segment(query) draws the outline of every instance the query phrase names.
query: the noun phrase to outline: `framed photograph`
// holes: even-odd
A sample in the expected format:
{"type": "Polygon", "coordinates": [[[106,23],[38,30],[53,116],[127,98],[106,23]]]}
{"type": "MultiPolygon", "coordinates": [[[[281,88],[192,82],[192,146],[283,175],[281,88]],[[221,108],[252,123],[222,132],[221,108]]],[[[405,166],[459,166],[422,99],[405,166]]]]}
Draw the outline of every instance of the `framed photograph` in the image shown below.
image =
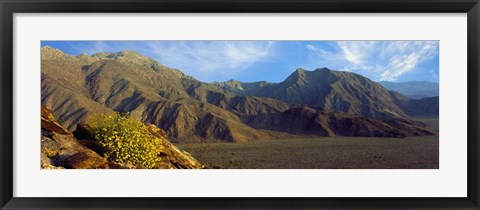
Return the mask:
{"type": "Polygon", "coordinates": [[[1,6],[1,131],[1,209],[214,209],[372,209],[479,209],[478,83],[479,79],[479,5],[477,0],[389,1],[283,1],[279,0],[235,1],[196,0],[176,1],[157,0],[136,2],[128,0],[96,1],[2,1],[1,6]]]}

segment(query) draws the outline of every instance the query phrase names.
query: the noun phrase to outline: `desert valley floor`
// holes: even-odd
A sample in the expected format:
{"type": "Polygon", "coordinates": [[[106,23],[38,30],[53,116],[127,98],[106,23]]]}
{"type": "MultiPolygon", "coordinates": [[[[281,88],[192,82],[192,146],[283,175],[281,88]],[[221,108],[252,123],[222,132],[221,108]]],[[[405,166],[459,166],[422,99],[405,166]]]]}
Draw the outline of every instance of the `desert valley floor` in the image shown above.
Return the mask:
{"type": "MultiPolygon", "coordinates": [[[[422,136],[420,137],[396,138],[346,137],[303,137],[291,139],[287,138],[267,141],[246,142],[233,144],[227,143],[187,144],[183,143],[177,145],[183,149],[189,151],[202,162],[213,168],[222,168],[239,169],[243,168],[254,169],[367,169],[439,169],[439,136],[422,136]]],[[[438,129],[438,118],[422,118],[417,120],[421,121],[433,128],[438,129]]]]}
{"type": "Polygon", "coordinates": [[[315,137],[299,139],[283,139],[264,141],[238,143],[180,144],[179,147],[192,153],[200,161],[209,165],[213,168],[222,168],[239,169],[243,168],[254,169],[368,169],[399,169],[439,169],[439,145],[438,136],[428,136],[426,137],[392,138],[335,137],[315,137]]]}

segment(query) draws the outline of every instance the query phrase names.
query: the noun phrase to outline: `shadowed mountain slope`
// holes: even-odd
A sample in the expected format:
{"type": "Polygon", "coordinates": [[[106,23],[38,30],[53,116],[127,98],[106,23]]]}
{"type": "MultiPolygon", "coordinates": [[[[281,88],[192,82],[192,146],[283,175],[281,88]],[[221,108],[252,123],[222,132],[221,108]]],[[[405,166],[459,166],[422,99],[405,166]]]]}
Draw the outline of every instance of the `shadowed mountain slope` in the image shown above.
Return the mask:
{"type": "Polygon", "coordinates": [[[408,117],[401,106],[402,104],[398,102],[397,97],[404,97],[402,100],[410,100],[404,96],[396,96],[397,93],[388,90],[379,84],[363,76],[353,73],[330,70],[326,68],[308,71],[299,68],[284,81],[279,83],[268,83],[264,82],[254,83],[243,83],[233,80],[223,83],[215,83],[214,85],[221,88],[225,91],[241,95],[250,95],[277,99],[292,104],[302,104],[313,105],[326,112],[345,112],[373,119],[384,120],[408,117]]]}
{"type": "Polygon", "coordinates": [[[165,67],[153,60],[131,51],[110,54],[102,53],[97,53],[86,59],[87,55],[75,56],[68,55],[56,49],[45,47],[42,50],[42,104],[52,107],[54,113],[65,126],[72,130],[76,124],[89,115],[115,111],[120,112],[129,112],[132,116],[145,122],[154,124],[167,131],[173,139],[185,139],[192,140],[207,139],[229,141],[240,141],[276,138],[266,132],[251,128],[243,123],[238,115],[246,115],[286,110],[288,105],[277,100],[227,94],[216,87],[199,81],[176,70],[165,67]]]}
{"type": "Polygon", "coordinates": [[[249,123],[252,127],[296,134],[328,136],[362,136],[369,137],[373,136],[378,137],[402,137],[424,135],[436,135],[439,133],[431,128],[426,128],[424,124],[410,120],[401,118],[382,121],[349,114],[340,112],[335,113],[319,111],[309,107],[303,106],[299,106],[290,109],[284,112],[271,114],[261,114],[251,118],[251,122],[249,123]]]}

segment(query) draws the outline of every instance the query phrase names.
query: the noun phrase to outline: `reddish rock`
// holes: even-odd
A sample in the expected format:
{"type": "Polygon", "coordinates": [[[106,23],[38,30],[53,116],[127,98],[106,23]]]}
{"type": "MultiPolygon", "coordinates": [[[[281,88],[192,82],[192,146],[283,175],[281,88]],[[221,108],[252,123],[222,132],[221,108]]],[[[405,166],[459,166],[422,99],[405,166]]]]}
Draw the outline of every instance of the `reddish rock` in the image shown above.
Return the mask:
{"type": "Polygon", "coordinates": [[[152,124],[146,124],[149,131],[153,136],[161,140],[161,145],[159,149],[160,151],[160,161],[157,162],[154,168],[161,169],[200,169],[204,166],[200,163],[189,153],[181,150],[175,146],[170,142],[169,142],[167,137],[166,132],[152,124]]]}
{"type": "Polygon", "coordinates": [[[106,159],[95,154],[83,152],[78,152],[68,157],[65,161],[66,165],[68,168],[79,169],[104,169],[108,168],[109,165],[107,160],[106,159]]]}
{"type": "Polygon", "coordinates": [[[72,135],[72,133],[59,124],[55,119],[52,112],[46,106],[42,105],[41,108],[41,125],[42,129],[50,132],[54,132],[60,134],[68,135],[72,135]]]}

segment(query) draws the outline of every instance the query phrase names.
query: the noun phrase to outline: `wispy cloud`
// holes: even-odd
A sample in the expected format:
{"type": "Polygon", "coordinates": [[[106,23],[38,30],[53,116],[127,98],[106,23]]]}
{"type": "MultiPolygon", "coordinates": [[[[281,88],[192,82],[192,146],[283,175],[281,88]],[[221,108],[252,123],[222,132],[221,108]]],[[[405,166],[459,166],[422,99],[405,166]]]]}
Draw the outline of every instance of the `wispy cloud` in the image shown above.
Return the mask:
{"type": "Polygon", "coordinates": [[[275,42],[243,41],[200,41],[192,42],[186,41],[184,42],[154,42],[149,45],[151,53],[154,54],[159,61],[168,66],[185,70],[197,77],[205,79],[221,75],[223,76],[230,75],[233,77],[236,74],[240,73],[254,63],[259,62],[268,57],[272,56],[272,48],[275,42]]]}
{"type": "Polygon", "coordinates": [[[68,46],[80,53],[84,53],[93,54],[99,52],[112,52],[117,50],[112,46],[111,42],[101,41],[73,41],[71,42],[65,42],[68,46]]]}
{"type": "Polygon", "coordinates": [[[438,41],[337,41],[334,46],[334,50],[327,51],[319,48],[311,44],[306,45],[306,48],[318,55],[323,63],[333,65],[341,70],[357,71],[368,74],[374,79],[390,81],[394,81],[406,73],[415,71],[420,64],[424,62],[432,59],[438,55],[438,41]]]}
{"type": "Polygon", "coordinates": [[[99,52],[117,52],[123,50],[133,50],[154,58],[161,63],[166,66],[179,69],[196,78],[205,81],[221,81],[231,79],[243,73],[248,73],[249,69],[253,64],[263,62],[268,62],[268,59],[273,57],[275,42],[271,41],[73,41],[64,43],[78,53],[84,53],[93,54],[99,52]]]}
{"type": "Polygon", "coordinates": [[[309,69],[324,67],[339,70],[350,71],[364,75],[373,80],[404,81],[419,80],[438,81],[438,55],[439,43],[435,41],[168,41],[49,41],[41,44],[60,48],[71,54],[106,52],[118,52],[124,50],[133,50],[152,58],[169,67],[178,69],[191,76],[203,81],[225,81],[232,78],[244,81],[257,81],[262,80],[281,82],[285,78],[296,68],[301,67],[309,69]]]}

